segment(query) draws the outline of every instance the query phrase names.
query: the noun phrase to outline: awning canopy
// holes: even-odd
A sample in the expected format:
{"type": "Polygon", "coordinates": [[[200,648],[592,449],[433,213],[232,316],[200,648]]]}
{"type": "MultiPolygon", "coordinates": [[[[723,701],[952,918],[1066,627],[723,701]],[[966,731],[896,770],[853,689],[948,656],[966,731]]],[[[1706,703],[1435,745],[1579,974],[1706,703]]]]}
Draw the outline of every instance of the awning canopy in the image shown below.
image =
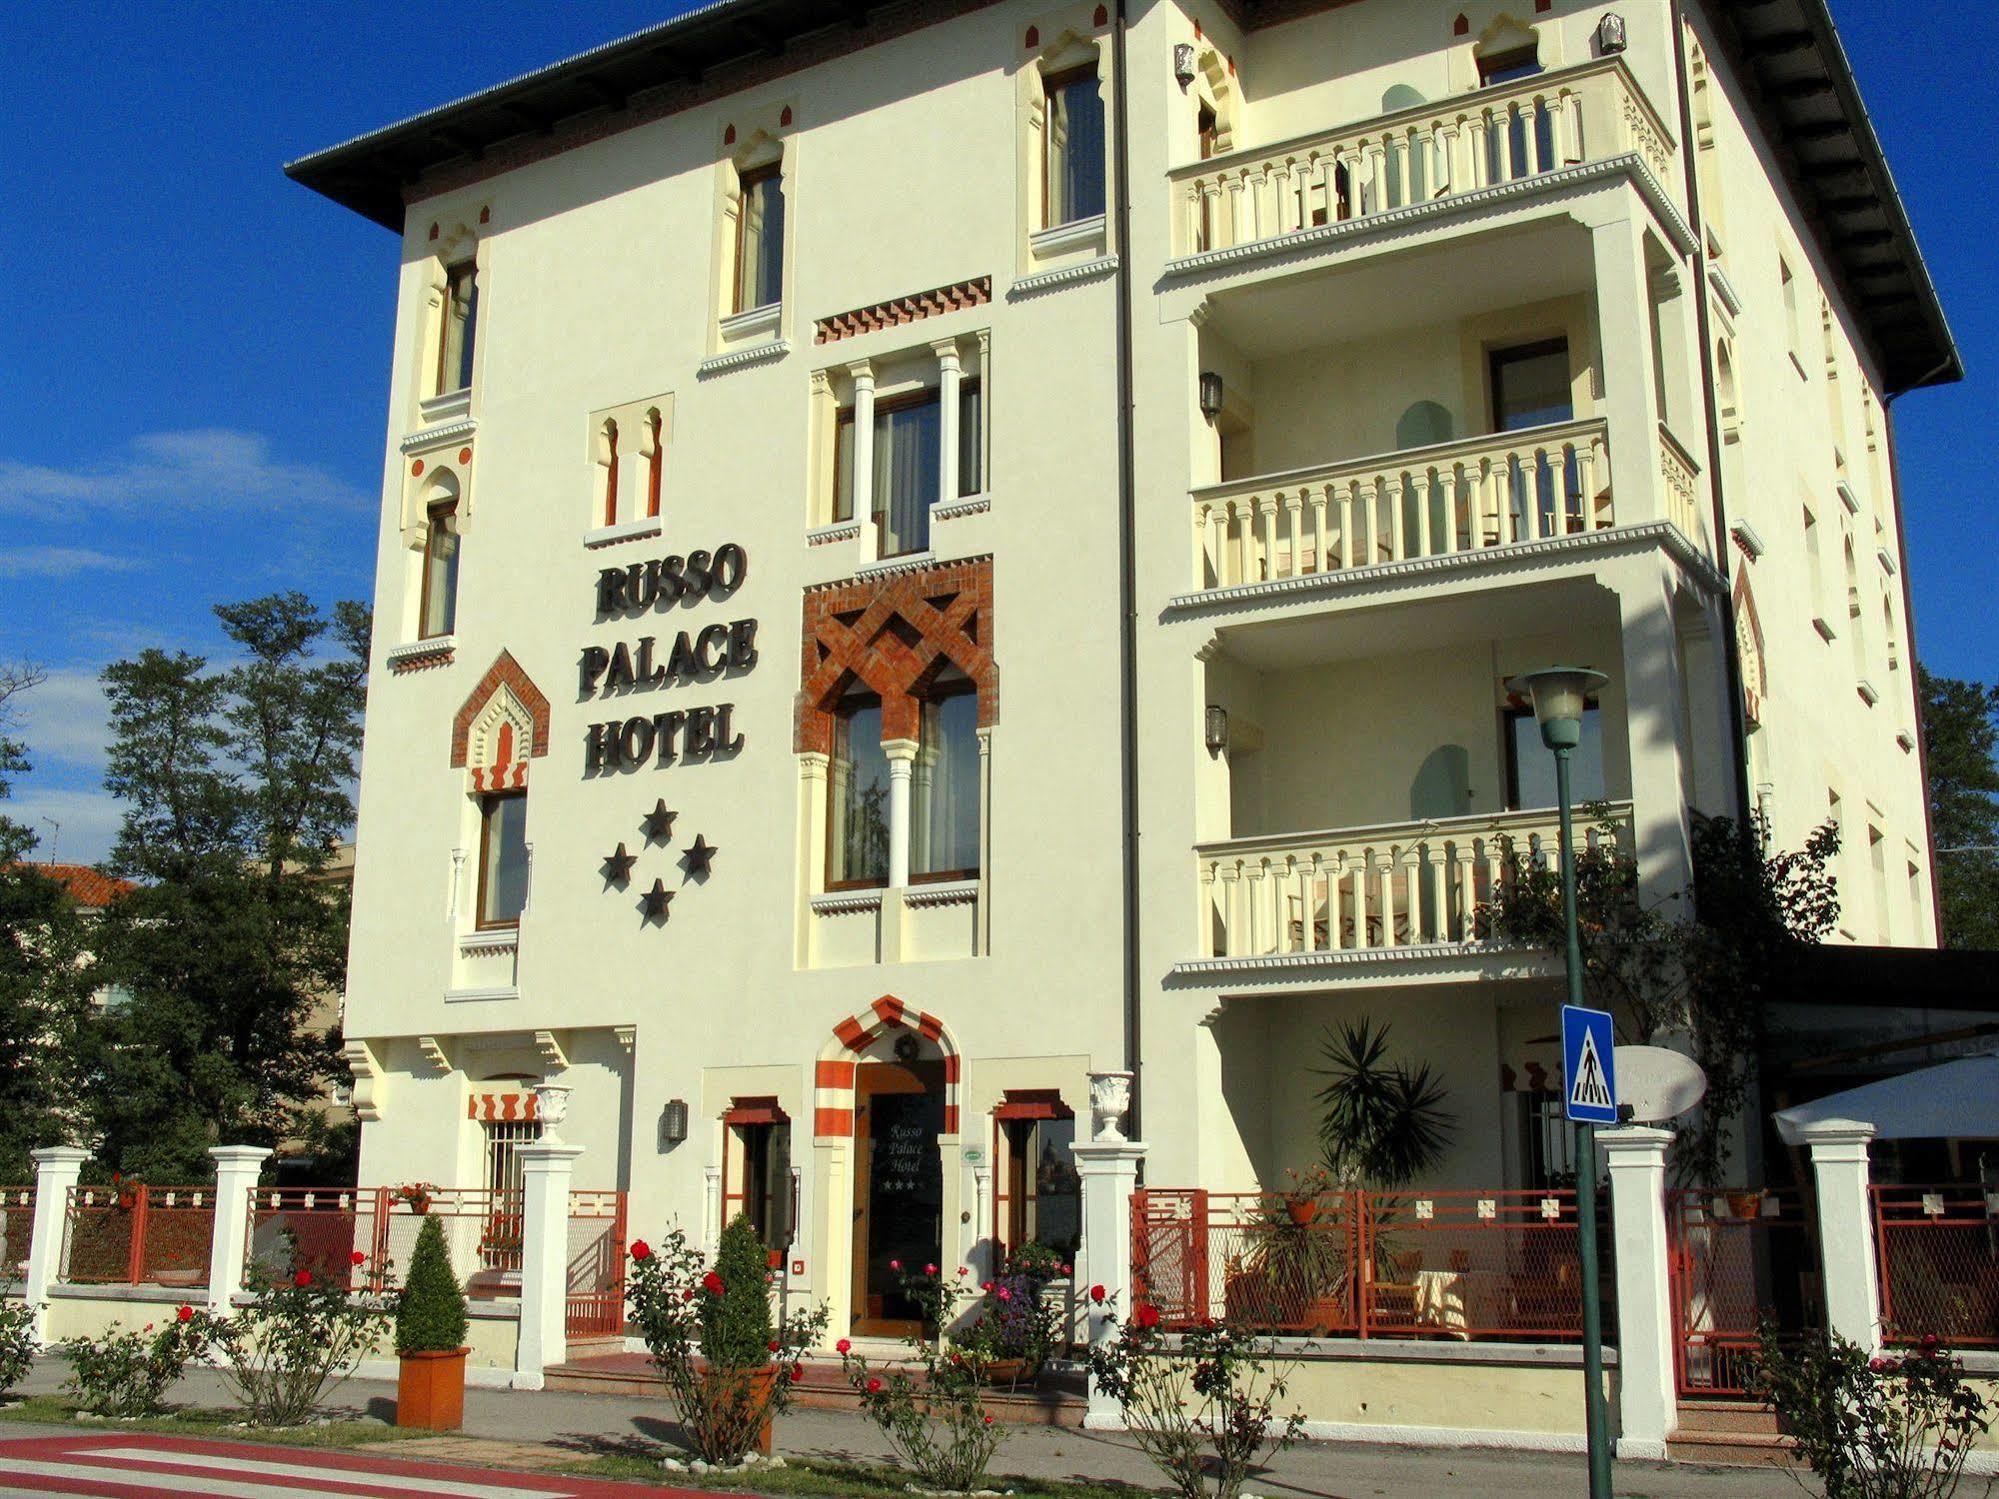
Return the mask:
{"type": "Polygon", "coordinates": [[[1822,1121],[1843,1120],[1872,1124],[1879,1139],[1999,1139],[1999,1053],[1954,1060],[1861,1086],[1774,1113],[1780,1136],[1788,1146],[1802,1144],[1802,1127],[1822,1121]]]}

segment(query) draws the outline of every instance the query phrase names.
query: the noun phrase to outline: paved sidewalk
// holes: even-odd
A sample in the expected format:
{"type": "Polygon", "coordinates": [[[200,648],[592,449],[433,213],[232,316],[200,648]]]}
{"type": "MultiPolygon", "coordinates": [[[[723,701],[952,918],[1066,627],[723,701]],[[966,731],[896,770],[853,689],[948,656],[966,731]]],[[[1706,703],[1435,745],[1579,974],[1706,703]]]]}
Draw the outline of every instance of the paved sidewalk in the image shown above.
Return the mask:
{"type": "MultiPolygon", "coordinates": [[[[1283,1454],[1250,1488],[1267,1499],[1429,1499],[1439,1494],[1576,1497],[1586,1489],[1581,1455],[1426,1450],[1337,1443],[1304,1443],[1283,1454]]],[[[544,1455],[586,1456],[609,1452],[661,1453],[673,1438],[671,1409],[655,1398],[469,1389],[463,1436],[398,1443],[388,1450],[400,1457],[431,1455],[454,1462],[505,1467],[530,1466],[544,1455]]],[[[994,1472],[1157,1491],[1161,1481],[1125,1434],[1038,1427],[1012,1428],[994,1464],[994,1472]]],[[[1616,1493],[1629,1499],[1789,1499],[1799,1491],[1787,1474],[1767,1469],[1621,1464],[1616,1493]]],[[[881,1460],[891,1455],[873,1424],[848,1411],[795,1410],[778,1420],[775,1447],[786,1456],[881,1460]]],[[[392,1382],[353,1380],[338,1391],[332,1404],[343,1413],[386,1420],[393,1417],[394,1387],[392,1382]]],[[[177,1389],[175,1399],[194,1404],[227,1404],[227,1396],[212,1371],[193,1371],[177,1389]]],[[[60,1363],[44,1360],[19,1392],[53,1393],[64,1372],[60,1363]]],[[[0,1425],[0,1443],[17,1429],[23,1435],[47,1429],[0,1425]]]]}

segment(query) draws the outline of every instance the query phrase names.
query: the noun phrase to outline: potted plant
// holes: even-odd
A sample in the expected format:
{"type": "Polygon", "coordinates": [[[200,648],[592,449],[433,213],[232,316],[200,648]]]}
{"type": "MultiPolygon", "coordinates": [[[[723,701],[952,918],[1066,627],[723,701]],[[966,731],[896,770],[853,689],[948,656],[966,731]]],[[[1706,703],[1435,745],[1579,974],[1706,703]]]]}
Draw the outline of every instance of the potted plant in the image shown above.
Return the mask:
{"type": "Polygon", "coordinates": [[[1047,1284],[1072,1273],[1072,1269],[1052,1247],[1030,1242],[1011,1252],[1001,1276],[982,1285],[977,1320],[953,1345],[967,1356],[981,1381],[992,1386],[1015,1387],[1034,1384],[1056,1344],[1055,1318],[1043,1295],[1047,1284]]]}
{"type": "Polygon", "coordinates": [[[771,1354],[776,1352],[770,1306],[768,1258],[764,1244],[748,1217],[740,1214],[723,1229],[712,1274],[720,1286],[699,1300],[701,1345],[704,1361],[703,1379],[715,1404],[734,1404],[760,1413],[753,1442],[761,1454],[771,1453],[772,1388],[777,1372],[771,1354]]]}
{"type": "Polygon", "coordinates": [[[401,1185],[391,1192],[391,1200],[407,1205],[414,1216],[425,1216],[429,1212],[436,1190],[431,1184],[419,1182],[401,1185]]]}
{"type": "Polygon", "coordinates": [[[417,1239],[406,1281],[396,1304],[396,1348],[399,1360],[397,1425],[436,1430],[454,1430],[462,1423],[465,1375],[467,1316],[465,1299],[450,1265],[440,1221],[426,1217],[417,1239]]]}
{"type": "Polygon", "coordinates": [[[1762,1189],[1745,1189],[1727,1192],[1725,1196],[1730,1214],[1737,1219],[1753,1220],[1761,1216],[1764,1197],[1762,1189]]]}

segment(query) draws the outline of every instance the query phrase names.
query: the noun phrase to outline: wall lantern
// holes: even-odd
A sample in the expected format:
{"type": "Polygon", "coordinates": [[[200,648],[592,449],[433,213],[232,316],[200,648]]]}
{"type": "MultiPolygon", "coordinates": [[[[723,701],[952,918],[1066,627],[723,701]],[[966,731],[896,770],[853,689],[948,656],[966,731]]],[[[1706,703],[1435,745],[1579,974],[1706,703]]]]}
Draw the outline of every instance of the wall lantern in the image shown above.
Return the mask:
{"type": "Polygon", "coordinates": [[[1615,12],[1603,14],[1596,28],[1595,37],[1598,55],[1606,55],[1620,53],[1626,50],[1627,40],[1626,22],[1615,12]]]}
{"type": "Polygon", "coordinates": [[[1199,407],[1204,416],[1212,420],[1221,413],[1224,403],[1224,387],[1221,374],[1211,371],[1204,371],[1199,375],[1198,386],[1199,407]]]}
{"type": "Polygon", "coordinates": [[[1183,89],[1190,85],[1196,75],[1195,58],[1195,47],[1190,43],[1180,43],[1175,45],[1173,55],[1174,76],[1183,89]]]}
{"type": "Polygon", "coordinates": [[[688,1135],[689,1113],[687,1102],[680,1099],[673,1099],[666,1104],[660,1117],[659,1134],[662,1145],[676,1145],[685,1141],[688,1135]]]}
{"type": "Polygon", "coordinates": [[[1209,704],[1205,710],[1204,742],[1210,754],[1220,754],[1227,750],[1229,739],[1229,718],[1227,710],[1219,705],[1209,704]]]}

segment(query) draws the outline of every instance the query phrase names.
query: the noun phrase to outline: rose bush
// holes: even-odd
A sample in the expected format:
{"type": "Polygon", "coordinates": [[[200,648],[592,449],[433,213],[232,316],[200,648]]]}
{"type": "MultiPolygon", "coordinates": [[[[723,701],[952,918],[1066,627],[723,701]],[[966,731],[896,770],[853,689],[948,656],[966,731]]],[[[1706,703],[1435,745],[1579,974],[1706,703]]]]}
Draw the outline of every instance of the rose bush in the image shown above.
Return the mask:
{"type": "Polygon", "coordinates": [[[0,1302],[0,1395],[4,1395],[23,1379],[30,1371],[37,1346],[33,1331],[34,1309],[24,1302],[0,1302]]]}
{"type": "MultiPolygon", "coordinates": [[[[222,1377],[254,1425],[296,1426],[310,1419],[326,1395],[348,1378],[381,1341],[388,1309],[379,1297],[352,1291],[349,1276],[316,1275],[302,1267],[294,1268],[297,1245],[293,1235],[284,1234],[286,1266],[257,1265],[250,1276],[251,1299],[230,1318],[213,1323],[212,1339],[223,1360],[222,1377]]],[[[366,1264],[366,1255],[352,1256],[352,1269],[366,1264]]]]}
{"type": "Polygon", "coordinates": [[[86,1413],[119,1418],[159,1415],[165,1408],[165,1395],[181,1376],[188,1362],[202,1353],[214,1339],[217,1323],[207,1312],[182,1305],[159,1327],[147,1323],[142,1330],[131,1330],[114,1323],[97,1338],[74,1338],[61,1341],[56,1348],[70,1363],[72,1371],[62,1386],[86,1413]]]}

